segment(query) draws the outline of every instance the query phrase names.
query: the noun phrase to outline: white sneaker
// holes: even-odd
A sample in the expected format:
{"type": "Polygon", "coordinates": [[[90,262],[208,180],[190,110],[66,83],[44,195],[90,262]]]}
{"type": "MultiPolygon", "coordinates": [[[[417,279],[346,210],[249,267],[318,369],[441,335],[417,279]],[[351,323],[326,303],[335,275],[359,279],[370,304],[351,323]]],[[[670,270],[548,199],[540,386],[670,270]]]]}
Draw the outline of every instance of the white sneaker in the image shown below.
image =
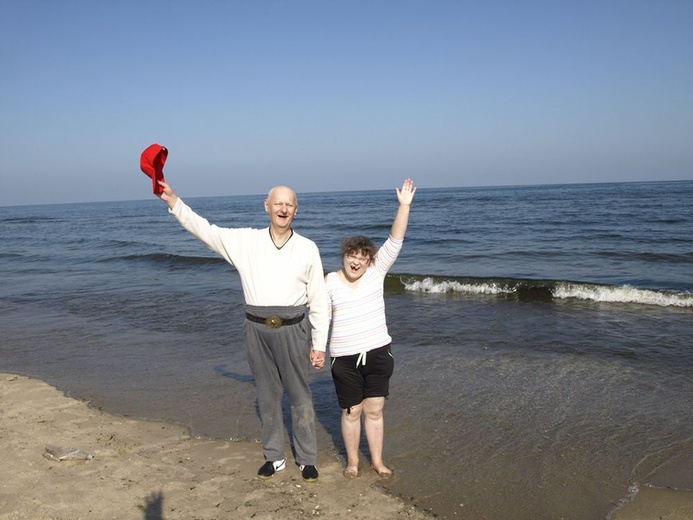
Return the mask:
{"type": "Polygon", "coordinates": [[[258,471],[258,477],[261,479],[268,479],[272,477],[276,472],[284,470],[286,466],[285,459],[277,461],[267,461],[258,471]]]}

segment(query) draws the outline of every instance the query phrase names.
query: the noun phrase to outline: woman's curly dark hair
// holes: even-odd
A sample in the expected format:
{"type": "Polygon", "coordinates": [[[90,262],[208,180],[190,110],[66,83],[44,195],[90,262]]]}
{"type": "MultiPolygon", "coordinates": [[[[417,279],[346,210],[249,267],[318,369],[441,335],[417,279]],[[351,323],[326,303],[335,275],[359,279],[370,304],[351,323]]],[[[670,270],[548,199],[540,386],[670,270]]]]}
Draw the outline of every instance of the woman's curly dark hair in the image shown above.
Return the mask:
{"type": "Polygon", "coordinates": [[[356,254],[360,253],[372,260],[375,256],[377,252],[377,248],[373,242],[368,238],[364,236],[354,236],[346,238],[341,241],[340,248],[342,256],[349,254],[356,254]]]}

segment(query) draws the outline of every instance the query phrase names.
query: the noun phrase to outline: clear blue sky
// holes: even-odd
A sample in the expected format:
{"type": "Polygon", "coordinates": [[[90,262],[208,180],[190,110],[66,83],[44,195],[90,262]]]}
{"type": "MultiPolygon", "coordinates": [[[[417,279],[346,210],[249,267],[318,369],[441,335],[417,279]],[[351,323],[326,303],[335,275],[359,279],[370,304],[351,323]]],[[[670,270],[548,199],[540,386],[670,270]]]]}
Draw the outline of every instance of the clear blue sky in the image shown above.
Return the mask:
{"type": "Polygon", "coordinates": [[[171,150],[164,174],[182,197],[263,193],[274,184],[288,184],[300,192],[393,188],[409,176],[421,187],[479,186],[556,183],[693,179],[693,0],[608,1],[323,0],[169,1],[5,0],[0,7],[0,205],[143,199],[151,196],[151,185],[139,168],[139,153],[151,143],[161,143],[171,150]]]}

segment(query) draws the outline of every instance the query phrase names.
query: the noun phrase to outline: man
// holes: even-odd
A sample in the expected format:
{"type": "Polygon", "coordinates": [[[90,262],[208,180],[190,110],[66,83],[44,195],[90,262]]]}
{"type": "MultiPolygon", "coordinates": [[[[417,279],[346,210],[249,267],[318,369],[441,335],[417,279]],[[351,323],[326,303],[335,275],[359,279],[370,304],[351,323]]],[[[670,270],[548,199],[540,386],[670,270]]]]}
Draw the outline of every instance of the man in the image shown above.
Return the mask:
{"type": "Polygon", "coordinates": [[[272,188],[263,204],[270,220],[269,227],[262,229],[240,228],[222,228],[211,224],[188,207],[165,181],[157,181],[163,190],[159,196],[183,227],[236,268],[241,278],[246,306],[246,318],[243,328],[248,361],[255,380],[262,430],[262,441],[265,463],[258,471],[258,478],[267,479],[285,468],[284,432],[281,401],[285,387],[291,406],[293,438],[297,463],[305,481],[317,481],[317,448],[314,410],[308,380],[310,364],[319,369],[324,367],[329,319],[324,274],[318,249],[314,242],[294,232],[291,226],[298,207],[295,191],[285,186],[272,188]],[[309,313],[310,326],[304,318],[307,309],[309,313]]]}

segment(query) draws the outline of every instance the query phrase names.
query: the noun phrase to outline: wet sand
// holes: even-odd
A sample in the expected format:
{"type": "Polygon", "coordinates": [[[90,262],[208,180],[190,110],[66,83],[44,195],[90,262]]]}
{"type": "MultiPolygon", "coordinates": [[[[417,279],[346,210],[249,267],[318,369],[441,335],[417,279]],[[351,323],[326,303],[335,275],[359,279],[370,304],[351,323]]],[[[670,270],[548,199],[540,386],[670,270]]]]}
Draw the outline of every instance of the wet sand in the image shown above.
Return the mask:
{"type": "Polygon", "coordinates": [[[689,453],[669,461],[644,479],[644,483],[637,491],[633,499],[622,506],[611,516],[611,520],[693,520],[693,453],[689,453]]]}
{"type": "Polygon", "coordinates": [[[35,520],[119,519],[173,520],[254,518],[261,519],[315,517],[383,520],[396,518],[422,520],[430,517],[377,488],[378,476],[372,471],[351,480],[343,478],[341,463],[335,460],[319,460],[320,479],[314,483],[303,482],[297,467],[287,461],[287,468],[267,481],[258,480],[255,473],[262,462],[261,445],[254,443],[196,439],[190,436],[187,429],[181,426],[110,415],[66,396],[58,390],[38,380],[11,374],[0,375],[0,520],[30,519],[35,520]],[[53,460],[44,455],[48,446],[77,448],[94,457],[89,460],[53,460]]]}
{"type": "MultiPolygon", "coordinates": [[[[314,517],[385,520],[402,518],[424,520],[430,516],[397,498],[388,496],[379,486],[376,473],[368,472],[351,481],[342,477],[342,462],[325,458],[319,461],[320,479],[314,483],[304,483],[296,466],[288,463],[286,469],[265,482],[256,478],[256,472],[262,460],[261,447],[256,443],[198,439],[191,437],[186,427],[112,415],[91,407],[88,403],[70,398],[42,381],[14,374],[0,374],[0,520],[116,519],[141,518],[147,520],[252,518],[257,519],[314,517]],[[48,446],[57,454],[60,448],[74,447],[94,457],[86,460],[55,460],[45,451],[48,446]]],[[[633,498],[611,514],[611,520],[689,520],[693,518],[693,458],[692,454],[670,462],[647,477],[633,498]]]]}

